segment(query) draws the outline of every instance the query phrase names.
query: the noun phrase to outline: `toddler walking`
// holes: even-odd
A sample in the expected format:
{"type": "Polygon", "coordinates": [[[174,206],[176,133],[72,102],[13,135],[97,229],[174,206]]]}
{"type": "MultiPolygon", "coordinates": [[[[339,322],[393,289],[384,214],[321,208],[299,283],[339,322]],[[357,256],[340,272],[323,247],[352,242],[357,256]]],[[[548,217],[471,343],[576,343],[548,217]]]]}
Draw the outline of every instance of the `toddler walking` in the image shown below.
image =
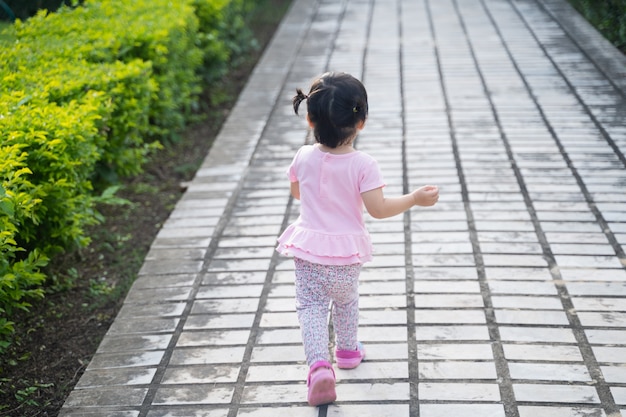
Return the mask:
{"type": "Polygon", "coordinates": [[[294,257],[295,267],[296,305],[307,363],[310,367],[308,377],[308,402],[312,407],[336,401],[335,377],[329,352],[328,309],[332,302],[332,318],[336,344],[335,356],[337,368],[348,369],[357,367],[365,356],[365,349],[357,339],[358,321],[358,282],[362,264],[372,259],[372,246],[370,236],[364,225],[363,205],[373,218],[385,218],[397,215],[416,205],[431,206],[438,201],[438,187],[424,186],[408,194],[393,198],[385,197],[383,190],[384,184],[378,164],[374,158],[353,148],[353,143],[359,131],[364,127],[368,113],[367,92],[362,83],[349,74],[329,72],[314,79],[308,95],[298,89],[292,105],[297,115],[301,103],[306,100],[308,125],[312,128],[316,144],[301,146],[288,169],[292,197],[301,200],[300,215],[278,239],[278,250],[281,254],[294,257]]]}

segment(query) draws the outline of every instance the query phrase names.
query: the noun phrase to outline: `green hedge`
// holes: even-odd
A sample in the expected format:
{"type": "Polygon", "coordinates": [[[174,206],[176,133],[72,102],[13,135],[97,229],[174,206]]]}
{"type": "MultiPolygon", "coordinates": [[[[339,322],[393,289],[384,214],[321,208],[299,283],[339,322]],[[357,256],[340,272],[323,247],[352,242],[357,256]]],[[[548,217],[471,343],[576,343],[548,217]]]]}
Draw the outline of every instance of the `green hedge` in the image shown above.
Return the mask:
{"type": "Polygon", "coordinates": [[[613,44],[626,53],[626,0],[569,0],[572,5],[613,44]]]}
{"type": "Polygon", "coordinates": [[[205,81],[215,81],[224,74],[230,62],[250,44],[250,32],[245,30],[245,14],[248,0],[133,0],[88,0],[78,8],[61,7],[55,14],[42,11],[25,22],[17,21],[0,35],[0,134],[0,318],[0,354],[5,347],[12,329],[11,315],[15,310],[29,308],[29,302],[43,296],[45,277],[40,271],[50,257],[68,249],[88,245],[85,228],[102,220],[94,207],[104,187],[120,178],[138,174],[152,151],[164,141],[173,140],[188,121],[205,81]]]}

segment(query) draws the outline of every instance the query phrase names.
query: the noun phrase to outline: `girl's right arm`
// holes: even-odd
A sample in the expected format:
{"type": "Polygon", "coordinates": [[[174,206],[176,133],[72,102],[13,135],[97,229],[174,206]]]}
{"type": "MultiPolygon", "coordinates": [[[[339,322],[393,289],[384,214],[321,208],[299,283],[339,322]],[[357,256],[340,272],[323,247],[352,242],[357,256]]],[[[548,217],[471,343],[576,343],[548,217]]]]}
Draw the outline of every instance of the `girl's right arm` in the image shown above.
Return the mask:
{"type": "Polygon", "coordinates": [[[299,182],[291,182],[290,185],[290,190],[291,194],[294,198],[298,200],[300,199],[300,195],[299,182]]]}
{"type": "Polygon", "coordinates": [[[410,193],[399,197],[385,198],[382,188],[378,188],[365,192],[361,194],[364,204],[369,214],[378,219],[388,218],[402,213],[407,210],[416,205],[423,206],[432,206],[438,201],[439,195],[438,187],[429,185],[420,188],[410,193]]]}

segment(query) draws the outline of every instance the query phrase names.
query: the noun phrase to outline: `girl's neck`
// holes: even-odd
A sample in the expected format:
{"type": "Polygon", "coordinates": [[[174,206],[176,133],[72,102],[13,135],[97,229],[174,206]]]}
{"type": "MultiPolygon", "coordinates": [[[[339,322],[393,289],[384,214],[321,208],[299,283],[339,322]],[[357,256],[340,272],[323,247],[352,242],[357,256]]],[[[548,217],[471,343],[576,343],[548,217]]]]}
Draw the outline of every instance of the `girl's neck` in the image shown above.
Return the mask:
{"type": "Polygon", "coordinates": [[[335,148],[331,148],[325,145],[318,143],[317,146],[322,152],[333,154],[345,154],[350,153],[355,151],[355,150],[352,145],[352,140],[351,142],[341,145],[335,148]]]}

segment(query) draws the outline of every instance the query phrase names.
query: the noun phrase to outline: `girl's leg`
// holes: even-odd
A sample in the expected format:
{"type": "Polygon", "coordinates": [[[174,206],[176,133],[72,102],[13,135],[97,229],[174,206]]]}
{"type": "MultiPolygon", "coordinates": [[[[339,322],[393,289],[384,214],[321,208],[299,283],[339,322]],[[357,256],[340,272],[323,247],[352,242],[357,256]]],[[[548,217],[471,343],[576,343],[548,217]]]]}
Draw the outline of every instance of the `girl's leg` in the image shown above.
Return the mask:
{"type": "Polygon", "coordinates": [[[359,276],[361,269],[361,264],[359,264],[336,267],[337,274],[332,281],[331,297],[333,301],[333,309],[332,314],[333,322],[336,338],[336,348],[339,350],[356,350],[358,339],[357,335],[358,329],[358,322],[359,308],[358,303],[359,295],[358,290],[359,276]]]}
{"type": "Polygon", "coordinates": [[[307,362],[309,367],[319,361],[330,361],[328,346],[329,342],[328,327],[328,309],[330,298],[325,287],[327,281],[323,274],[323,266],[295,258],[296,290],[296,305],[307,362]]]}

